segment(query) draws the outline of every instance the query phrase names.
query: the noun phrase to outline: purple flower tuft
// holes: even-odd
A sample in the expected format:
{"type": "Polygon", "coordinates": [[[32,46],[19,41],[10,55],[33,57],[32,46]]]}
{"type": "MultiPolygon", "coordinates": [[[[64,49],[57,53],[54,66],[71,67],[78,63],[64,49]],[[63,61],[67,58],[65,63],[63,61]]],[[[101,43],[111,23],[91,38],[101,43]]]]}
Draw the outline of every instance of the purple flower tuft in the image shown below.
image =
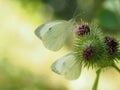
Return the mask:
{"type": "Polygon", "coordinates": [[[77,28],[76,33],[78,36],[83,35],[84,35],[90,32],[90,29],[87,23],[85,23],[83,24],[77,28]]]}
{"type": "Polygon", "coordinates": [[[105,37],[105,42],[107,46],[107,48],[106,48],[109,54],[111,55],[115,54],[113,53],[117,51],[118,42],[113,38],[109,37],[105,37]]]}
{"type": "Polygon", "coordinates": [[[89,60],[93,57],[94,53],[93,47],[91,45],[87,47],[83,52],[83,57],[85,60],[89,60]]]}

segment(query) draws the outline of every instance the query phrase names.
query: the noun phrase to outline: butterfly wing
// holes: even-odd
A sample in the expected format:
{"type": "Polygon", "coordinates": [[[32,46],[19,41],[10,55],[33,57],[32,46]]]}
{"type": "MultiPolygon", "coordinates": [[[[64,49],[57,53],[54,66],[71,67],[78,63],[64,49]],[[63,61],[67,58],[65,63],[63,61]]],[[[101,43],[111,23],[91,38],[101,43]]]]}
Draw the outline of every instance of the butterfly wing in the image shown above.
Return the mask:
{"type": "Polygon", "coordinates": [[[64,20],[59,20],[52,22],[41,25],[35,30],[35,34],[42,40],[43,37],[46,32],[52,27],[58,24],[65,22],[64,20]]]}
{"type": "Polygon", "coordinates": [[[53,51],[56,51],[60,49],[63,45],[65,41],[75,27],[75,23],[71,21],[57,21],[55,22],[54,22],[43,25],[36,30],[35,33],[43,42],[43,43],[45,46],[47,48],[53,51]]]}
{"type": "Polygon", "coordinates": [[[52,70],[57,73],[63,76],[67,79],[72,80],[77,79],[80,75],[81,71],[81,67],[82,67],[81,63],[77,60],[76,59],[74,55],[74,53],[71,53],[59,59],[54,63],[52,65],[52,70]]]}
{"type": "Polygon", "coordinates": [[[66,40],[75,27],[76,26],[72,23],[68,21],[61,23],[54,26],[48,31],[44,34],[43,38],[43,42],[46,48],[50,49],[51,50],[56,51],[60,49],[63,45],[66,40]]]}

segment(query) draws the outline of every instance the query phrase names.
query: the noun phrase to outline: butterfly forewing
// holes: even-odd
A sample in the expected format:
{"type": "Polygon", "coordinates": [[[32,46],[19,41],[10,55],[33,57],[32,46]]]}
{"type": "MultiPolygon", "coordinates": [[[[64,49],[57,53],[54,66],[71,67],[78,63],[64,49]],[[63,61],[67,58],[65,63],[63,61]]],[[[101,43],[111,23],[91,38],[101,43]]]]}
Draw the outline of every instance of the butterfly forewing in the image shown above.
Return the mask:
{"type": "Polygon", "coordinates": [[[49,30],[50,30],[50,28],[58,24],[65,22],[65,20],[56,20],[58,21],[51,22],[41,25],[35,30],[35,34],[41,39],[42,39],[45,33],[49,30]]]}
{"type": "Polygon", "coordinates": [[[56,51],[60,49],[63,45],[67,38],[75,27],[75,25],[71,22],[67,21],[56,25],[52,27],[44,34],[43,38],[43,42],[46,48],[50,49],[51,50],[56,51]]]}

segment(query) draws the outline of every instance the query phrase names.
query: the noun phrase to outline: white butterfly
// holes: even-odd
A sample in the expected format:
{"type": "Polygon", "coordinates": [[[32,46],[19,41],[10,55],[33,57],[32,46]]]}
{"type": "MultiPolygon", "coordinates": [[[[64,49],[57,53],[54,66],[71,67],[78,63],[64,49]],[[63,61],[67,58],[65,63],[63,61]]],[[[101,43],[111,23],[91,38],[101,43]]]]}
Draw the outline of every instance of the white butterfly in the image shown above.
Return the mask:
{"type": "Polygon", "coordinates": [[[63,45],[66,40],[70,34],[76,27],[76,25],[75,20],[72,19],[68,21],[62,20],[60,20],[44,24],[40,26],[35,30],[35,34],[41,39],[46,48],[51,49],[49,50],[55,51],[59,50],[63,45]]]}
{"type": "Polygon", "coordinates": [[[67,79],[72,80],[77,79],[80,75],[82,66],[79,60],[76,59],[74,55],[76,53],[71,53],[69,54],[68,54],[65,56],[59,59],[55,62],[52,64],[52,70],[58,74],[62,75],[63,76],[67,79]]]}

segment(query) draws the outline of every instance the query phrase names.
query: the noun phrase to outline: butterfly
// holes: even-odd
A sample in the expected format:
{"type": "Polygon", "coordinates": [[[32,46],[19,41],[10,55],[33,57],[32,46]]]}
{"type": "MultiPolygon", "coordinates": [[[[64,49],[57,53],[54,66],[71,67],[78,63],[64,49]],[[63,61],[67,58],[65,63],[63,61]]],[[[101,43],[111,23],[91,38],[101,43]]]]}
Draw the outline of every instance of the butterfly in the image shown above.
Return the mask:
{"type": "Polygon", "coordinates": [[[57,73],[58,74],[62,75],[63,76],[67,79],[70,80],[74,80],[78,78],[80,76],[81,72],[82,65],[81,64],[79,61],[79,60],[76,59],[75,54],[76,53],[70,53],[57,60],[53,63],[51,67],[53,71],[57,73]]]}
{"type": "Polygon", "coordinates": [[[68,37],[76,27],[76,23],[74,19],[72,19],[68,21],[64,20],[59,20],[51,22],[41,25],[35,30],[35,34],[41,39],[45,47],[50,50],[54,51],[58,51],[64,44],[68,37]]]}

